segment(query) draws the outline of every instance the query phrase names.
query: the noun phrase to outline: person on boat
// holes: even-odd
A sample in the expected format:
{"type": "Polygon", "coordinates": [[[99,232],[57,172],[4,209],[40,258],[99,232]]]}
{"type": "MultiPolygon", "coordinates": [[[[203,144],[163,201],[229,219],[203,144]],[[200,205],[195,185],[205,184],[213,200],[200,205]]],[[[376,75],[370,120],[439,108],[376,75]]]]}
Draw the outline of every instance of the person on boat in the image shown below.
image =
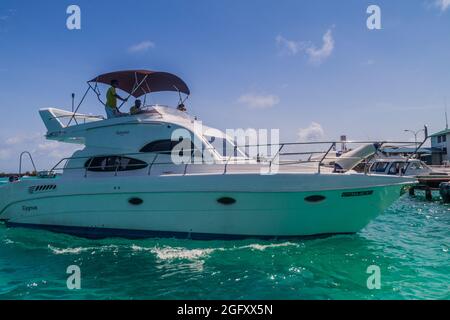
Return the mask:
{"type": "Polygon", "coordinates": [[[133,105],[130,109],[130,113],[131,115],[135,115],[141,112],[141,107],[142,103],[141,100],[137,99],[135,101],[134,107],[133,105]]]}
{"type": "Polygon", "coordinates": [[[182,112],[186,112],[187,110],[184,104],[182,103],[181,103],[177,106],[177,110],[182,112]]]}
{"type": "Polygon", "coordinates": [[[106,96],[107,99],[105,109],[108,118],[112,118],[123,115],[119,110],[117,107],[117,99],[121,100],[121,101],[125,102],[128,100],[125,98],[123,98],[119,96],[116,92],[116,88],[117,88],[119,84],[119,80],[112,80],[111,82],[111,86],[108,90],[106,96]]]}

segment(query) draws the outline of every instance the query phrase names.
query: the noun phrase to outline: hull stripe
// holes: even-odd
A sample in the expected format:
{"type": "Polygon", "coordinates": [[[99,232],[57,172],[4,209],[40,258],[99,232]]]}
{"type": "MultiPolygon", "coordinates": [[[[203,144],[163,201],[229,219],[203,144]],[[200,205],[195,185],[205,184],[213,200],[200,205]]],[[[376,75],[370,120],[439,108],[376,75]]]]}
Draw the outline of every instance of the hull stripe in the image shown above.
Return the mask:
{"type": "Polygon", "coordinates": [[[308,239],[323,238],[340,234],[353,234],[351,233],[332,233],[311,235],[293,236],[273,236],[251,235],[236,235],[224,234],[202,233],[177,232],[163,231],[140,230],[107,228],[85,227],[62,226],[54,225],[47,225],[31,224],[17,223],[5,221],[5,225],[8,227],[15,227],[46,230],[52,232],[68,234],[85,238],[94,239],[100,239],[116,237],[131,239],[156,238],[173,238],[199,240],[232,240],[255,239],[273,240],[276,239],[308,239]]]}

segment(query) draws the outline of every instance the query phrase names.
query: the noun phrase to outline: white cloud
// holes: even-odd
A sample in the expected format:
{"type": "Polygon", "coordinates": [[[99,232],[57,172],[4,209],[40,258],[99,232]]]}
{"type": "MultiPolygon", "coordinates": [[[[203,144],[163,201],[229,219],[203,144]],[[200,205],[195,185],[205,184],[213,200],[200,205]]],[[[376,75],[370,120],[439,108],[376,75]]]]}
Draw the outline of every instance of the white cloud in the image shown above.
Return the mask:
{"type": "MultiPolygon", "coordinates": [[[[32,155],[38,170],[44,170],[49,169],[59,161],[60,159],[71,156],[75,150],[79,149],[83,146],[77,145],[69,144],[46,140],[43,134],[36,133],[25,135],[19,135],[8,137],[1,142],[0,143],[0,172],[17,172],[19,164],[19,154],[24,151],[29,151],[32,155]]],[[[28,160],[28,159],[24,160],[25,170],[32,170],[31,165],[28,160]]]]}
{"type": "Polygon", "coordinates": [[[299,129],[298,133],[299,141],[302,142],[306,142],[317,141],[324,138],[324,131],[322,127],[319,123],[313,122],[312,122],[309,127],[299,129]]]}
{"type": "Polygon", "coordinates": [[[8,9],[10,10],[0,12],[0,21],[5,21],[12,17],[12,15],[13,17],[16,11],[15,9],[8,9]]]}
{"type": "Polygon", "coordinates": [[[323,38],[323,42],[322,47],[318,49],[314,46],[312,46],[306,49],[306,53],[307,53],[309,57],[311,62],[319,64],[321,63],[331,55],[334,49],[335,42],[334,41],[332,34],[332,30],[330,29],[324,34],[323,38]]]}
{"type": "Polygon", "coordinates": [[[270,108],[278,104],[280,101],[279,97],[275,95],[260,95],[252,93],[248,93],[243,95],[239,97],[238,102],[242,104],[248,105],[250,108],[257,109],[263,109],[270,108]]]}
{"type": "Polygon", "coordinates": [[[332,34],[332,30],[329,28],[323,36],[323,42],[322,47],[318,48],[309,42],[303,42],[286,39],[282,35],[278,35],[275,40],[278,47],[281,53],[293,56],[303,52],[308,56],[311,63],[316,64],[320,64],[330,56],[334,50],[335,44],[332,34]]]}
{"type": "Polygon", "coordinates": [[[2,12],[0,9],[0,33],[7,32],[7,29],[9,22],[14,15],[15,14],[15,10],[14,9],[10,9],[6,11],[3,10],[2,12]]]}
{"type": "Polygon", "coordinates": [[[146,40],[147,41],[143,41],[130,47],[128,50],[131,53],[135,53],[144,52],[150,49],[155,47],[155,45],[153,42],[146,40]]]}
{"type": "Polygon", "coordinates": [[[276,42],[278,47],[279,48],[281,53],[284,53],[290,55],[295,55],[299,53],[300,51],[304,49],[304,44],[300,42],[289,40],[280,35],[279,34],[276,38],[276,42]]]}
{"type": "Polygon", "coordinates": [[[450,0],[436,0],[436,2],[435,3],[437,7],[439,7],[442,12],[443,12],[450,8],[450,0]]]}

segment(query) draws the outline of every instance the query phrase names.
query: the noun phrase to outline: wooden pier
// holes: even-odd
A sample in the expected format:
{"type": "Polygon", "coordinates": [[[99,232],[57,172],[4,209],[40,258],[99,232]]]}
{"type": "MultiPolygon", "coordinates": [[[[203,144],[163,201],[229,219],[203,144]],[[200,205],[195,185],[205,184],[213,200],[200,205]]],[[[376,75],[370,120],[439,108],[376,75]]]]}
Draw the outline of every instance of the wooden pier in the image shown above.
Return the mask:
{"type": "Polygon", "coordinates": [[[413,186],[409,189],[409,195],[411,196],[415,196],[415,192],[416,190],[420,190],[425,192],[425,197],[427,201],[431,201],[433,200],[432,191],[440,191],[440,184],[444,182],[450,182],[450,176],[446,176],[438,175],[435,176],[432,175],[428,176],[419,176],[418,179],[419,183],[413,186]]]}
{"type": "Polygon", "coordinates": [[[431,201],[433,200],[432,191],[439,191],[439,188],[432,188],[428,186],[419,184],[413,186],[411,186],[409,190],[409,195],[411,196],[415,196],[415,194],[416,190],[420,190],[425,191],[425,197],[427,201],[431,201]]]}

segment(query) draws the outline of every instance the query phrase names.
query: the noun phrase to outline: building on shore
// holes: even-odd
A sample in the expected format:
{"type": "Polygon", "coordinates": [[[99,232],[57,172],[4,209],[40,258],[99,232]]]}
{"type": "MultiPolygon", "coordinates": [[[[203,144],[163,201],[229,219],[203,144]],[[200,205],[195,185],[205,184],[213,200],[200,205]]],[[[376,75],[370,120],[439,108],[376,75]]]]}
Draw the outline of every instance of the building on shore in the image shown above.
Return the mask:
{"type": "Polygon", "coordinates": [[[407,158],[416,153],[418,156],[418,158],[428,164],[432,164],[432,148],[420,147],[422,148],[417,149],[413,147],[408,147],[388,146],[384,146],[380,151],[384,154],[389,157],[403,157],[407,158]]]}
{"type": "Polygon", "coordinates": [[[431,141],[432,159],[432,165],[440,165],[444,164],[448,166],[450,158],[449,150],[450,144],[450,129],[446,128],[446,129],[431,135],[430,137],[431,141]]]}

